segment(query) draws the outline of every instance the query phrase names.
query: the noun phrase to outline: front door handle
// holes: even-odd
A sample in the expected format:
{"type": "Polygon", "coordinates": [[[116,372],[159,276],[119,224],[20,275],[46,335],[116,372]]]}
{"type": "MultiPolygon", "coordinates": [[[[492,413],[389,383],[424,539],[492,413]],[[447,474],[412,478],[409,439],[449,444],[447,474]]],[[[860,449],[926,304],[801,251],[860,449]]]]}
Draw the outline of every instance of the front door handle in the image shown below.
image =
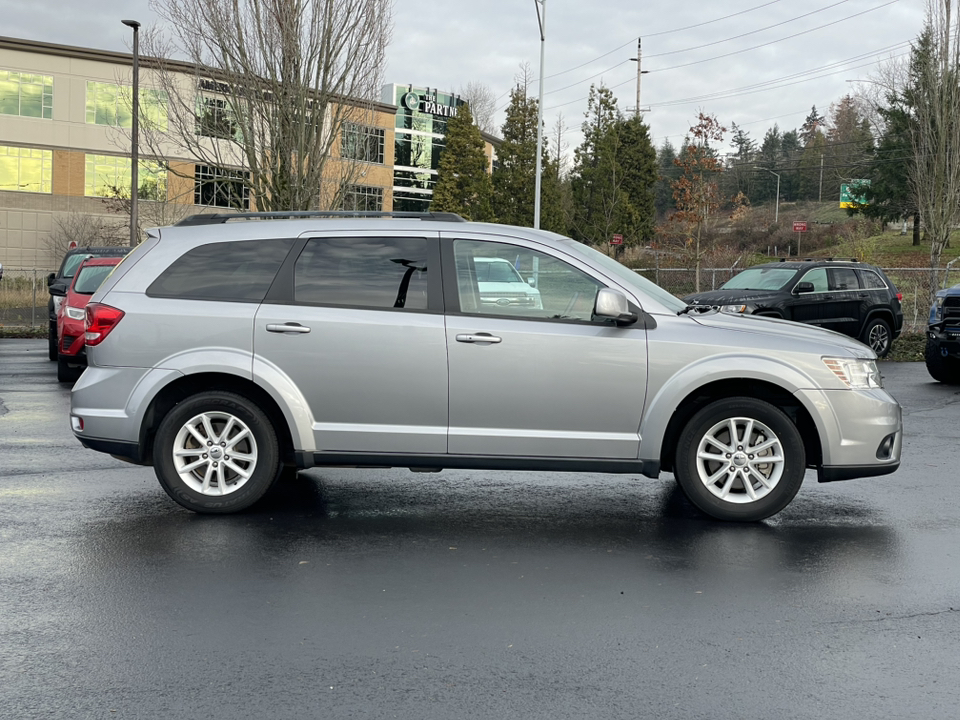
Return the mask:
{"type": "Polygon", "coordinates": [[[267,324],[265,329],[269,332],[276,333],[291,333],[296,334],[309,333],[312,329],[294,322],[289,322],[282,324],[267,324]]]}
{"type": "Polygon", "coordinates": [[[468,334],[456,334],[456,342],[467,343],[481,343],[494,344],[502,342],[501,338],[488,333],[480,332],[482,333],[468,334]]]}

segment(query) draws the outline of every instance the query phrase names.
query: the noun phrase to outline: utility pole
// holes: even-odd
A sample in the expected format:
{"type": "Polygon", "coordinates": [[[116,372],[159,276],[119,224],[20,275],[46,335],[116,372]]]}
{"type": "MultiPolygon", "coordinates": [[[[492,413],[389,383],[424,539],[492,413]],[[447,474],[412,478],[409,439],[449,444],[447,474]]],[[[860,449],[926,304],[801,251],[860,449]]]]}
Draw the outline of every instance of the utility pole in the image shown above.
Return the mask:
{"type": "Polygon", "coordinates": [[[820,174],[819,193],[818,199],[818,203],[822,203],[822,194],[823,172],[823,166],[824,156],[821,152],[820,174]]]}
{"type": "Polygon", "coordinates": [[[641,69],[642,54],[641,47],[641,38],[638,36],[637,51],[637,58],[631,58],[631,60],[637,62],[636,102],[635,112],[635,116],[639,116],[641,109],[640,101],[641,99],[641,78],[642,74],[646,74],[650,71],[645,71],[641,69]]]}
{"type": "Polygon", "coordinates": [[[546,0],[534,0],[536,6],[541,39],[540,58],[540,65],[537,137],[535,190],[534,229],[540,229],[541,203],[542,142],[544,79],[545,20],[545,12],[546,0]]]}

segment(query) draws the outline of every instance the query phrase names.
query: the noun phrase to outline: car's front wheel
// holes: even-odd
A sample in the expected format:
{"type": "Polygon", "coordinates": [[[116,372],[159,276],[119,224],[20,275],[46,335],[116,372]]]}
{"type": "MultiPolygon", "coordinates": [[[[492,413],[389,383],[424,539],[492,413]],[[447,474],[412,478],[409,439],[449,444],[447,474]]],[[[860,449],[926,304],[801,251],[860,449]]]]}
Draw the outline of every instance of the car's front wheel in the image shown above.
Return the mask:
{"type": "Polygon", "coordinates": [[[884,320],[880,318],[873,318],[866,324],[861,335],[862,341],[874,350],[878,357],[885,357],[889,354],[892,344],[892,333],[889,324],[884,320]]]}
{"type": "Polygon", "coordinates": [[[925,362],[928,372],[933,379],[945,384],[960,384],[960,365],[950,358],[942,355],[939,344],[933,340],[928,339],[925,347],[924,356],[925,362]]]}
{"type": "Polygon", "coordinates": [[[69,364],[69,356],[58,355],[57,376],[58,381],[62,383],[75,383],[83,372],[83,367],[69,364]]]}
{"type": "Polygon", "coordinates": [[[280,472],[279,449],[277,435],[267,415],[257,406],[245,397],[227,391],[210,391],[197,394],[179,403],[164,418],[157,431],[154,451],[155,471],[164,490],[177,502],[188,509],[201,513],[228,513],[240,511],[254,504],[270,489],[280,472]]]}
{"type": "Polygon", "coordinates": [[[59,359],[58,339],[56,325],[52,325],[48,327],[48,360],[55,361],[59,359]]]}
{"type": "Polygon", "coordinates": [[[690,501],[706,514],[721,520],[738,521],[757,521],[777,513],[790,503],[802,484],[806,461],[802,439],[795,425],[781,410],[766,402],[749,397],[735,397],[716,401],[699,410],[685,426],[679,438],[674,472],[681,488],[690,501]]]}

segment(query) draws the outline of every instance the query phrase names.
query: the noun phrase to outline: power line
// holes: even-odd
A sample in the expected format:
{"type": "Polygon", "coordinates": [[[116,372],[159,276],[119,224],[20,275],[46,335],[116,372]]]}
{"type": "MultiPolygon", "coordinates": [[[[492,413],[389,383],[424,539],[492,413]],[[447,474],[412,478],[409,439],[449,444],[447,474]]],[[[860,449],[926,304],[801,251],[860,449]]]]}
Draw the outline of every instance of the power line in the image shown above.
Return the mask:
{"type": "Polygon", "coordinates": [[[835,3],[781,22],[735,36],[688,48],[646,55],[645,58],[647,59],[693,51],[738,39],[769,30],[795,21],[833,8],[851,1],[852,0],[841,0],[835,3]]]}
{"type": "Polygon", "coordinates": [[[769,42],[717,56],[670,67],[649,70],[650,73],[663,72],[687,67],[729,57],[735,55],[772,45],[826,28],[868,13],[870,13],[896,3],[901,0],[890,0],[884,4],[851,15],[829,23],[769,42]]]}

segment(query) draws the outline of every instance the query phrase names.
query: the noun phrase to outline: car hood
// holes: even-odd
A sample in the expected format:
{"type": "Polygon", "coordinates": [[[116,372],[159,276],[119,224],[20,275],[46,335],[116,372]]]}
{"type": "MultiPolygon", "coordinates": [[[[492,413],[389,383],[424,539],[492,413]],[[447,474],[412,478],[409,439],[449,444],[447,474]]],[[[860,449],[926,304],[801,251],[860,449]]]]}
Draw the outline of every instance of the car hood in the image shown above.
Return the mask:
{"type": "Polygon", "coordinates": [[[766,290],[728,289],[721,289],[691,294],[683,298],[685,303],[699,305],[716,305],[746,303],[754,303],[772,299],[779,294],[766,290]]]}
{"type": "Polygon", "coordinates": [[[823,353],[845,354],[859,358],[876,358],[876,354],[869,347],[858,341],[843,334],[806,324],[762,316],[720,313],[715,311],[702,314],[690,313],[695,321],[704,326],[783,338],[789,338],[803,344],[806,349],[814,351],[814,345],[819,345],[823,353]]]}

